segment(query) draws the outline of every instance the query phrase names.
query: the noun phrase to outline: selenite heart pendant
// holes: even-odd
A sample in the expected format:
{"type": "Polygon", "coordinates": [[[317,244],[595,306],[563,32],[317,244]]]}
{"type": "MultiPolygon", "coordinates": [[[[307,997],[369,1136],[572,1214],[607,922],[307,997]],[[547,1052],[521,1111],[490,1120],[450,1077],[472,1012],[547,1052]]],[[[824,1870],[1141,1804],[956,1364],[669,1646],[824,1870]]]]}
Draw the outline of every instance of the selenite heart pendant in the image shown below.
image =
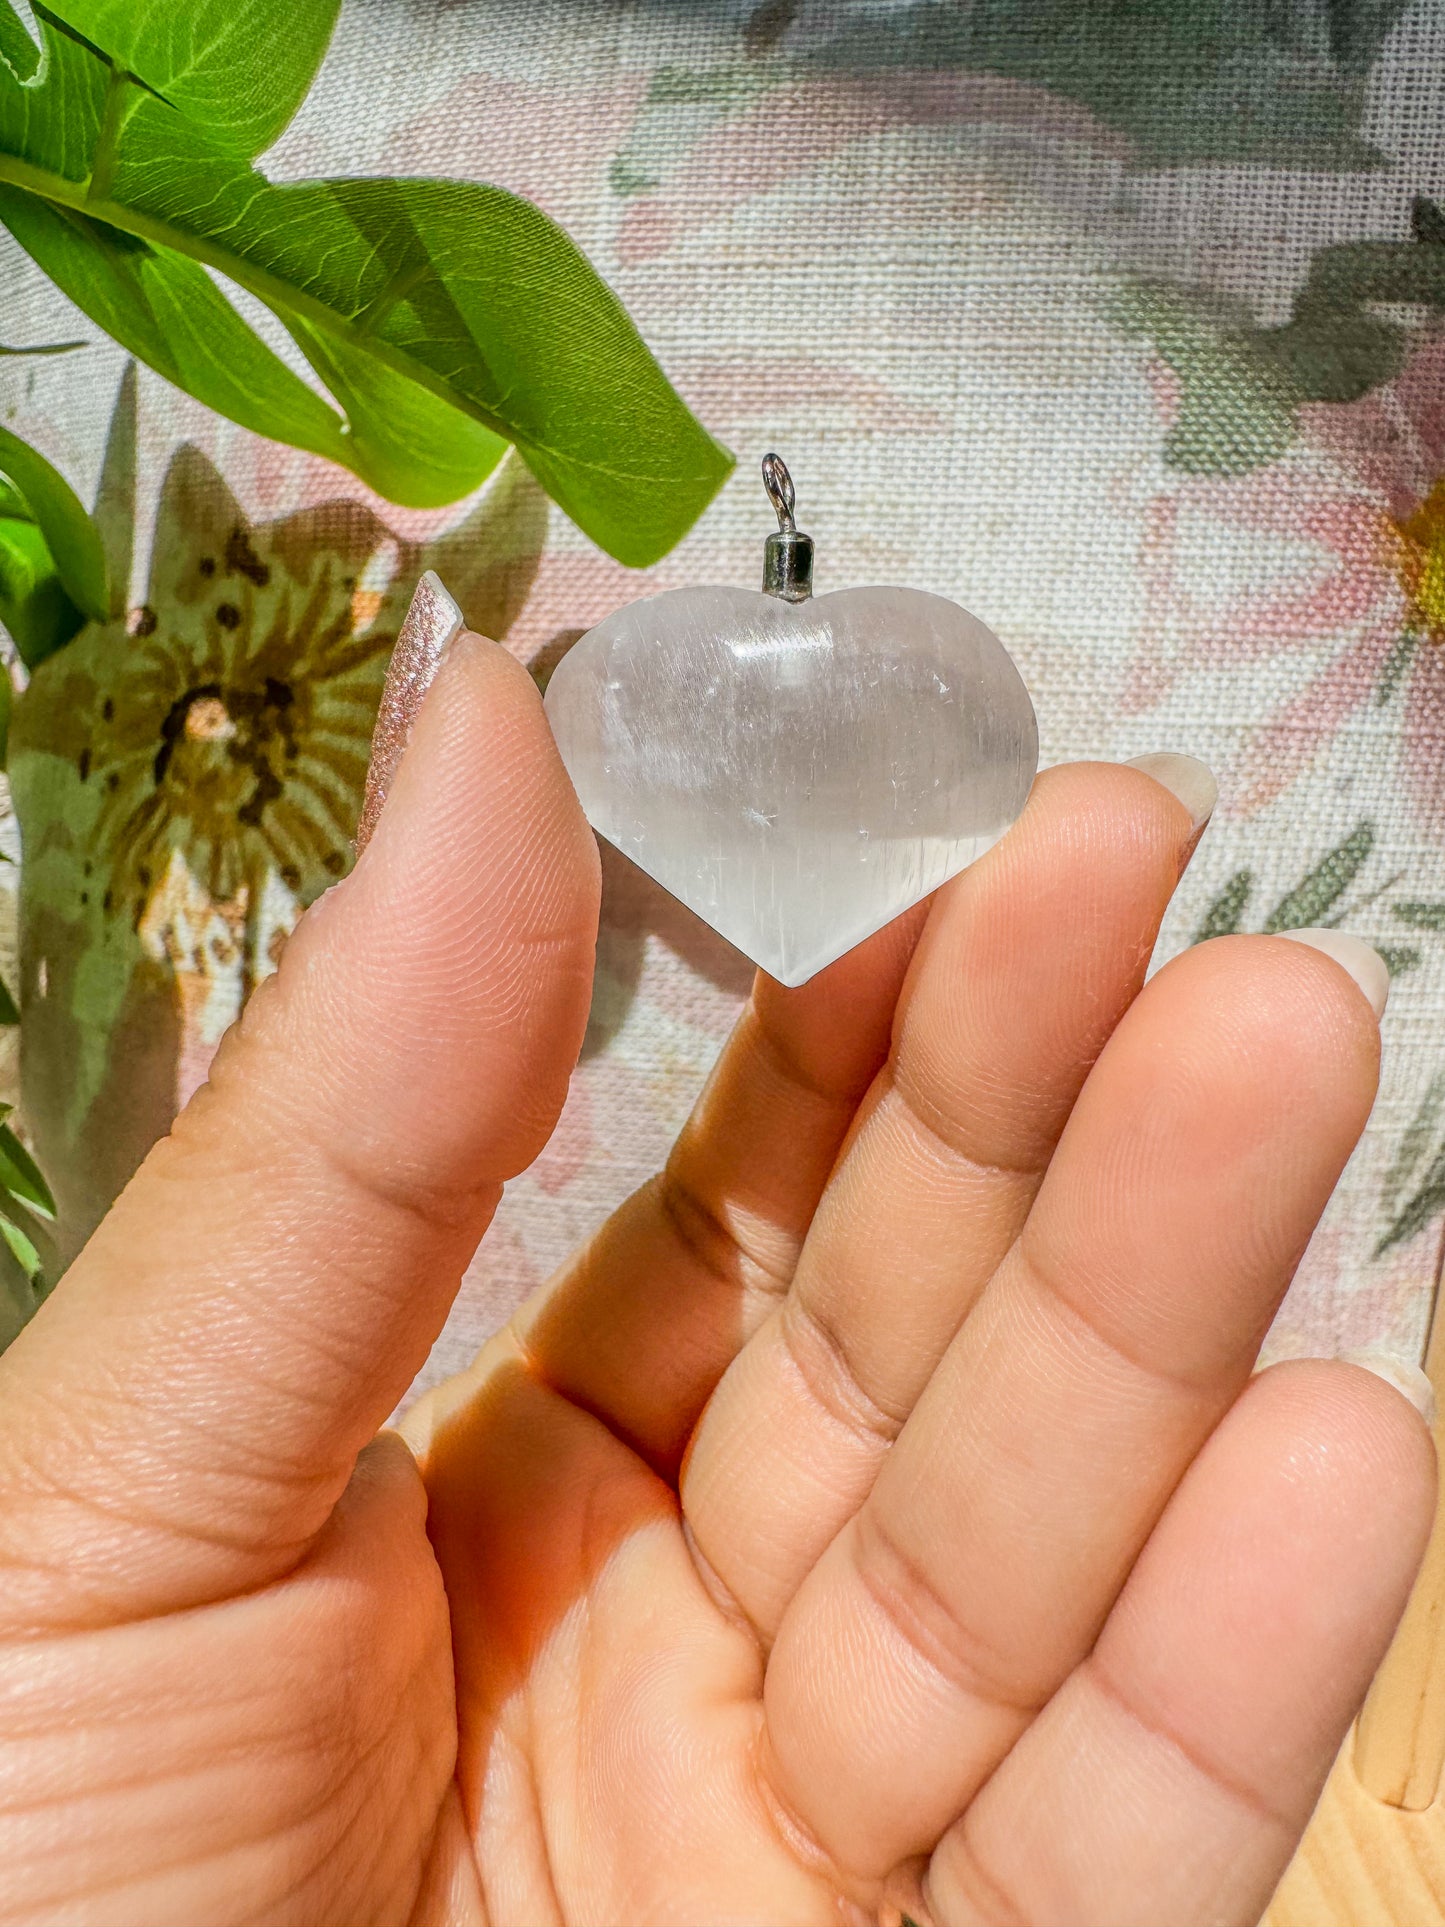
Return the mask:
{"type": "Polygon", "coordinates": [[[996,842],[1023,808],[1037,765],[1037,728],[1030,698],[1009,655],[988,627],[943,597],[907,588],[866,587],[810,599],[812,544],[792,523],[793,487],[779,458],[768,456],[763,472],[781,527],[768,541],[763,593],[728,587],[680,588],[622,608],[583,636],[554,671],[545,704],[565,764],[593,828],[781,983],[799,985],[953,876],[996,842]]]}

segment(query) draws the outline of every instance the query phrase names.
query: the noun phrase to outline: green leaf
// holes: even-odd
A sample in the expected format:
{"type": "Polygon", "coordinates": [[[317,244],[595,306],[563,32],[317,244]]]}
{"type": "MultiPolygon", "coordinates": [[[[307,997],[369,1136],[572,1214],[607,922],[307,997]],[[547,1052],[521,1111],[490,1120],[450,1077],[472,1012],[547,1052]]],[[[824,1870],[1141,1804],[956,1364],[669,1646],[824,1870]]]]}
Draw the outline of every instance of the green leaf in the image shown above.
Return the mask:
{"type": "Polygon", "coordinates": [[[0,1027],[14,1027],[20,1024],[20,1012],[13,996],[1,978],[0,981],[0,1027]]]}
{"type": "Polygon", "coordinates": [[[1371,823],[1362,822],[1352,833],[1330,851],[1277,905],[1264,924],[1265,934],[1312,927],[1321,923],[1347,889],[1373,849],[1375,833],[1371,823]]]}
{"type": "Polygon", "coordinates": [[[39,64],[40,50],[7,0],[0,0],[0,54],[19,79],[29,79],[39,64]]]}
{"type": "Polygon", "coordinates": [[[46,541],[63,588],[75,606],[91,619],[103,620],[108,612],[108,589],[105,559],[99,536],[80,499],[54,466],[13,432],[0,425],[0,472],[18,489],[46,541]]]}
{"type": "Polygon", "coordinates": [[[287,320],[289,331],[350,420],[345,458],[381,495],[419,507],[440,507],[471,491],[492,472],[509,448],[509,442],[360,348],[323,332],[295,315],[287,320]]]}
{"type": "Polygon", "coordinates": [[[33,1159],[8,1124],[0,1121],[0,1188],[43,1218],[54,1220],[56,1208],[49,1188],[33,1159]]]}
{"type": "Polygon", "coordinates": [[[34,1243],[22,1229],[11,1219],[0,1212],[0,1237],[21,1266],[29,1282],[34,1285],[40,1277],[42,1265],[39,1253],[34,1243]]]}
{"type": "Polygon", "coordinates": [[[44,535],[31,518],[8,515],[0,516],[0,617],[26,666],[33,668],[72,638],[87,620],[64,590],[44,535]]]}
{"type": "Polygon", "coordinates": [[[74,211],[0,185],[0,220],[37,263],[106,333],[176,385],[221,414],[256,433],[354,467],[337,413],[253,333],[199,264],[164,249],[158,249],[74,211]]]}
{"type": "Polygon", "coordinates": [[[1217,937],[1236,933],[1252,892],[1254,879],[1252,871],[1246,868],[1235,872],[1210,903],[1195,933],[1193,942],[1202,942],[1217,937]]]}
{"type": "Polygon", "coordinates": [[[324,180],[277,187],[38,13],[47,60],[29,85],[0,75],[0,220],[72,299],[140,357],[222,412],[258,430],[345,462],[396,500],[430,507],[477,483],[495,462],[495,437],[514,442],[541,484],[592,538],[624,562],[647,565],[677,541],[718,489],[732,463],[678,399],[616,298],[565,234],[529,203],[492,186],[435,180],[324,180]],[[200,263],[219,271],[273,309],[348,410],[344,433],[318,398],[256,341],[217,289],[206,307],[200,263]],[[294,418],[262,423],[258,404],[294,418]],[[247,341],[252,365],[236,373],[247,341]]]}
{"type": "Polygon", "coordinates": [[[53,13],[129,73],[138,77],[180,113],[204,125],[213,141],[245,158],[259,154],[281,134],[307,94],[330,40],[341,0],[50,0],[53,13]]]}
{"type": "MultiPolygon", "coordinates": [[[[589,535],[622,561],[641,566],[657,560],[702,510],[732,465],[673,392],[620,304],[565,234],[530,204],[496,187],[447,181],[334,180],[277,187],[230,167],[162,156],[163,109],[149,101],[137,111],[116,171],[114,195],[128,197],[127,219],[205,256],[270,305],[284,322],[296,317],[512,440],[546,490],[589,535]]],[[[388,423],[374,423],[373,438],[395,433],[388,423]]]]}

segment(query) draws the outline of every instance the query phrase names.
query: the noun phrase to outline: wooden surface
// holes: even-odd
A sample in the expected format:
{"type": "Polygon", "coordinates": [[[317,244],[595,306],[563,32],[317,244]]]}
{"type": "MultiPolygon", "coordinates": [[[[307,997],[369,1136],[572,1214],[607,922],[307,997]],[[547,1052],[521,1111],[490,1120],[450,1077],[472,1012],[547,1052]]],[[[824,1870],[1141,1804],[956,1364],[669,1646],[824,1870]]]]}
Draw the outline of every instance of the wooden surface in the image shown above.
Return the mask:
{"type": "Polygon", "coordinates": [[[1363,1789],[1354,1770],[1352,1737],[1343,1750],[1303,1843],[1265,1915],[1265,1927],[1433,1927],[1445,1921],[1445,1812],[1438,1801],[1427,1810],[1411,1811],[1383,1803],[1363,1789]]]}
{"type": "MultiPolygon", "coordinates": [[[[1445,1804],[1439,1795],[1445,1760],[1445,1481],[1442,1477],[1432,1539],[1407,1611],[1355,1729],[1346,1741],[1304,1840],[1264,1918],[1269,1927],[1445,1927],[1445,1804]]],[[[1435,1303],[1425,1365],[1437,1394],[1436,1447],[1445,1468],[1445,1313],[1437,1264],[1435,1303]]]]}

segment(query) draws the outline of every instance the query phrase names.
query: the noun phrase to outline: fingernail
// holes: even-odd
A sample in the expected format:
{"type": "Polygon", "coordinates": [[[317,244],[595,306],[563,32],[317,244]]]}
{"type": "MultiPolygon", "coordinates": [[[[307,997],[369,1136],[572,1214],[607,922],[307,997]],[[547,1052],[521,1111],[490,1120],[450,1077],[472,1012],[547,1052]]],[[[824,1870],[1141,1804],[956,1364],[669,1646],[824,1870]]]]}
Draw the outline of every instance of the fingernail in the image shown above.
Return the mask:
{"type": "Polygon", "coordinates": [[[355,837],[355,851],[359,857],[372,836],[409,739],[417,712],[453,640],[465,625],[462,613],[435,573],[429,570],[421,576],[408,608],[391,655],[375,725],[362,809],[355,837]]]}
{"type": "Polygon", "coordinates": [[[1389,995],[1390,979],[1388,967],[1379,953],[1361,939],[1341,930],[1322,928],[1307,928],[1277,933],[1287,939],[1315,949],[1332,958],[1355,982],[1366,997],[1377,1019],[1383,1016],[1389,995]]]}
{"type": "Polygon", "coordinates": [[[1341,1354],[1341,1361],[1368,1370],[1393,1386],[1414,1406],[1428,1425],[1433,1426],[1437,1412],[1437,1402],[1433,1385],[1424,1370],[1414,1362],[1383,1350],[1364,1349],[1341,1354]]]}
{"type": "Polygon", "coordinates": [[[1189,755],[1170,752],[1155,752],[1130,759],[1127,766],[1141,770],[1158,782],[1180,801],[1190,813],[1192,829],[1198,832],[1208,821],[1218,800],[1218,785],[1212,773],[1203,762],[1189,755]]]}

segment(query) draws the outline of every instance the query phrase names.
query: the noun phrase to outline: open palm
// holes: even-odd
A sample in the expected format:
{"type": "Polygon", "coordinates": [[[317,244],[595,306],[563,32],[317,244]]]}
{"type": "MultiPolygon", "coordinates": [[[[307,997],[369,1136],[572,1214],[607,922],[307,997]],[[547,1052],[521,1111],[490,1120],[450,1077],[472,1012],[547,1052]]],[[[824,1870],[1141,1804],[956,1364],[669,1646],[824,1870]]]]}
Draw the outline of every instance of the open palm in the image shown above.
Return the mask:
{"type": "Polygon", "coordinates": [[[557,1116],[585,1017],[596,916],[596,858],[527,679],[499,650],[464,636],[427,702],[375,838],[352,876],[311,912],[199,1094],[0,1371],[0,1919],[77,1923],[591,1923],[1086,1922],[1249,1922],[1269,1897],[1402,1604],[1430,1516],[1433,1455],[1421,1420],[1376,1375],[1316,1361],[1249,1376],[1263,1331],[1370,1107],[1379,1055],[1369,953],[1336,939],[1229,938],[1188,953],[1140,989],[1158,924],[1197,830],[1198,768],[1075,766],[1050,773],[1006,841],[932,903],[794,993],[761,980],[664,1175],[624,1206],[465,1376],[424,1401],[398,1436],[373,1437],[426,1354],[505,1179],[535,1156],[557,1116]]]}

